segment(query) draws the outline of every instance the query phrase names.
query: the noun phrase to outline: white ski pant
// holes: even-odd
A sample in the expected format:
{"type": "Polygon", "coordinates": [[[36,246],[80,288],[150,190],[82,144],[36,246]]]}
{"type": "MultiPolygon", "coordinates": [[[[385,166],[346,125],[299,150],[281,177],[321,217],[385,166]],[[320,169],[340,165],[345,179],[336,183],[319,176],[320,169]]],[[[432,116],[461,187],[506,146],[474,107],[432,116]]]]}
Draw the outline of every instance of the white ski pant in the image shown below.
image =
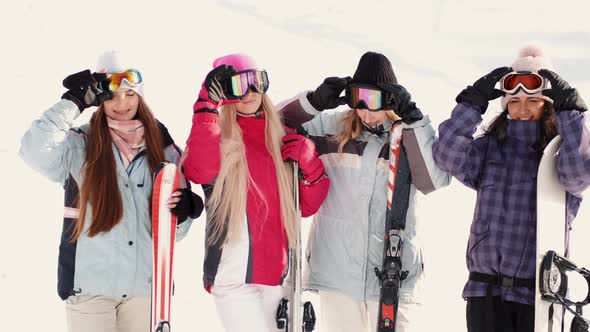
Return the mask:
{"type": "Polygon", "coordinates": [[[237,332],[245,331],[268,332],[283,331],[276,328],[276,312],[281,299],[288,296],[288,288],[281,286],[269,286],[253,284],[238,285],[222,286],[213,285],[211,293],[214,297],[218,314],[226,331],[237,332]]]}
{"type": "MultiPolygon", "coordinates": [[[[320,326],[319,332],[371,332],[376,331],[376,324],[378,313],[378,301],[357,301],[340,292],[324,291],[320,289],[319,293],[321,312],[321,316],[317,318],[320,326]]],[[[398,309],[396,332],[414,332],[421,331],[420,327],[417,325],[422,317],[420,315],[421,304],[417,303],[404,303],[400,301],[398,309]]]]}
{"type": "Polygon", "coordinates": [[[151,297],[141,297],[115,298],[103,296],[70,296],[66,301],[66,311],[67,327],[69,332],[125,332],[150,331],[151,297]]]}

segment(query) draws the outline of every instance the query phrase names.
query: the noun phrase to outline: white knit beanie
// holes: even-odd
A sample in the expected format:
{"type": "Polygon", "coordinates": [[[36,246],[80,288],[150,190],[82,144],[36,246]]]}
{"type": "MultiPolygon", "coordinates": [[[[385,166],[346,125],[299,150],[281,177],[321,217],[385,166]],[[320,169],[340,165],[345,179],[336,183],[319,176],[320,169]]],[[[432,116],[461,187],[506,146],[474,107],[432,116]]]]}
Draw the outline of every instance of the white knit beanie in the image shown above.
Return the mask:
{"type": "MultiPolygon", "coordinates": [[[[129,65],[131,62],[126,62],[122,54],[118,51],[106,51],[101,54],[98,59],[96,68],[96,72],[100,72],[109,74],[116,73],[120,73],[125,71],[129,69],[138,69],[129,65]]],[[[130,84],[127,80],[123,80],[123,81],[118,89],[125,88],[130,89],[134,91],[143,97],[144,97],[143,82],[137,85],[130,84]]]]}
{"type": "MultiPolygon", "coordinates": [[[[553,70],[553,67],[549,59],[545,57],[543,49],[540,45],[530,44],[522,48],[519,53],[518,57],[511,66],[514,71],[528,71],[536,73],[541,69],[546,69],[553,70]]],[[[501,100],[502,110],[506,109],[509,98],[515,96],[525,96],[529,97],[534,96],[544,99],[549,102],[553,103],[553,100],[543,95],[541,91],[534,94],[528,94],[521,89],[520,88],[516,94],[506,94],[501,100]]]]}

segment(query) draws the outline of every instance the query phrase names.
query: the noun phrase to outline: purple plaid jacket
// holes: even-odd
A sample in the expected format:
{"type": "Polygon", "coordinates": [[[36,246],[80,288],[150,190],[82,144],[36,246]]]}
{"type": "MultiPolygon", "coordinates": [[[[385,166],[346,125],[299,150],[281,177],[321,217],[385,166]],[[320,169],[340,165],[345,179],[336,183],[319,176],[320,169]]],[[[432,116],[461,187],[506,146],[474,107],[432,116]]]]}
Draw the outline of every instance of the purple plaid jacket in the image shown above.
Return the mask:
{"type": "MultiPolygon", "coordinates": [[[[492,136],[472,137],[482,120],[481,113],[477,107],[461,103],[456,106],[450,118],[439,126],[439,137],[433,146],[434,159],[439,168],[450,173],[465,185],[477,191],[477,198],[466,255],[468,271],[522,278],[535,278],[536,228],[536,181],[540,155],[531,147],[540,136],[539,122],[508,120],[507,137],[502,146],[492,136]]],[[[582,197],[582,191],[590,185],[590,134],[584,123],[584,114],[573,110],[557,113],[558,128],[562,141],[558,162],[558,177],[567,192],[567,222],[571,224],[578,210],[582,197]]],[[[494,286],[492,295],[501,295],[505,300],[534,305],[534,291],[524,288],[513,288],[494,286]]],[[[463,292],[463,298],[486,296],[487,283],[468,281],[463,292]]]]}

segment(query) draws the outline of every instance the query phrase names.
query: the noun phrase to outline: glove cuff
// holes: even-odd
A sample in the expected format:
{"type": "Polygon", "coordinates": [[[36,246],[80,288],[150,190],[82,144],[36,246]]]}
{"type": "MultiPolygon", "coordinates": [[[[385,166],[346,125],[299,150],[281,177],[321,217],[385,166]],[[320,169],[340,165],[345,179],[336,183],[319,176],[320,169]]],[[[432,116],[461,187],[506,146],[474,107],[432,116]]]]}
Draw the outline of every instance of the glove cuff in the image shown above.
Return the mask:
{"type": "Polygon", "coordinates": [[[306,97],[308,101],[315,110],[319,111],[323,111],[324,109],[323,107],[319,107],[317,102],[315,99],[315,95],[313,91],[311,91],[307,93],[306,97]]]}
{"type": "Polygon", "coordinates": [[[304,180],[309,183],[314,183],[318,181],[325,172],[325,169],[322,161],[316,156],[314,160],[304,169],[300,167],[300,177],[304,180]]]}
{"type": "Polygon", "coordinates": [[[189,216],[192,219],[197,219],[201,214],[203,210],[204,206],[203,200],[200,196],[196,194],[191,191],[191,212],[189,216]]]}
{"type": "Polygon", "coordinates": [[[69,100],[75,103],[81,113],[83,112],[85,108],[83,103],[75,96],[70,92],[72,91],[66,91],[62,96],[62,97],[60,98],[69,100]]]}
{"type": "Polygon", "coordinates": [[[489,104],[488,100],[475,88],[472,86],[467,86],[455,99],[457,103],[466,103],[472,105],[476,107],[480,110],[482,114],[484,114],[489,104]]]}
{"type": "Polygon", "coordinates": [[[197,101],[194,103],[193,107],[193,111],[194,113],[201,112],[206,112],[217,113],[218,104],[210,100],[204,99],[200,97],[199,97],[197,101]]]}

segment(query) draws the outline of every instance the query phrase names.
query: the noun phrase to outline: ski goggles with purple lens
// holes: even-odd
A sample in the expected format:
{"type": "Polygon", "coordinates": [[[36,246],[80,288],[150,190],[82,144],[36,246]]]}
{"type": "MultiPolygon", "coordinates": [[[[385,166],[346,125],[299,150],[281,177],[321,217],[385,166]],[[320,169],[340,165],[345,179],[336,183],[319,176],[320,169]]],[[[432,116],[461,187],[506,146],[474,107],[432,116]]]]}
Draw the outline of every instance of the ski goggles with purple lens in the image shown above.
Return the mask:
{"type": "Polygon", "coordinates": [[[225,80],[225,91],[229,94],[236,97],[241,97],[245,96],[250,88],[259,93],[264,93],[268,90],[269,84],[268,76],[266,71],[252,70],[245,70],[237,73],[225,80]]]}
{"type": "Polygon", "coordinates": [[[365,84],[358,84],[354,83],[347,86],[345,94],[348,106],[354,109],[367,109],[371,111],[381,111],[386,104],[386,97],[387,93],[381,90],[379,87],[365,84]]]}

